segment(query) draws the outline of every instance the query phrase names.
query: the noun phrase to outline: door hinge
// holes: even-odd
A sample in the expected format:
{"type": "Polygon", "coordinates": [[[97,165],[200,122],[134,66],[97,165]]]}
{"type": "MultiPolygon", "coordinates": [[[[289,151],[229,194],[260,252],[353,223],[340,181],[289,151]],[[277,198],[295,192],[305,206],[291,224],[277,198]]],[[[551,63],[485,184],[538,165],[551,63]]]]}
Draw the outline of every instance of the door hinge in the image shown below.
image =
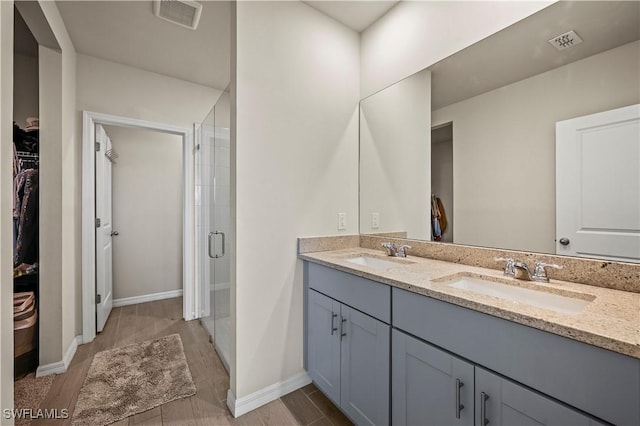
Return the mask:
{"type": "Polygon", "coordinates": [[[100,294],[96,294],[95,301],[96,304],[100,304],[101,302],[101,296],[100,294]]]}
{"type": "Polygon", "coordinates": [[[97,142],[95,144],[95,149],[96,151],[100,151],[100,144],[101,143],[97,142]]]}
{"type": "Polygon", "coordinates": [[[101,220],[100,218],[96,218],[95,220],[95,224],[96,228],[99,228],[101,225],[101,220]]]}

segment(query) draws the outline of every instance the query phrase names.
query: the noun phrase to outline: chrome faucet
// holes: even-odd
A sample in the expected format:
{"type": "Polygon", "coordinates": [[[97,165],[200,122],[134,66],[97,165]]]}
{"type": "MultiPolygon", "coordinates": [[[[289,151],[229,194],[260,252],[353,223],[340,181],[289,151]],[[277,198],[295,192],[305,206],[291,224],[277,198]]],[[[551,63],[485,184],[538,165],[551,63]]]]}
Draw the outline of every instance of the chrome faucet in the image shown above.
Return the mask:
{"type": "Polygon", "coordinates": [[[388,256],[399,257],[407,257],[407,250],[411,248],[411,246],[407,245],[402,245],[398,247],[397,247],[391,242],[385,242],[387,243],[382,243],[382,247],[386,250],[388,256]]]}
{"type": "Polygon", "coordinates": [[[517,261],[515,261],[514,264],[514,278],[529,281],[533,280],[532,279],[532,275],[530,270],[525,262],[517,261]]]}
{"type": "Polygon", "coordinates": [[[563,266],[555,264],[548,264],[541,261],[536,262],[533,274],[526,263],[509,258],[496,258],[493,260],[506,262],[504,271],[504,275],[517,279],[540,282],[549,282],[549,279],[547,275],[546,268],[563,269],[563,266]]]}

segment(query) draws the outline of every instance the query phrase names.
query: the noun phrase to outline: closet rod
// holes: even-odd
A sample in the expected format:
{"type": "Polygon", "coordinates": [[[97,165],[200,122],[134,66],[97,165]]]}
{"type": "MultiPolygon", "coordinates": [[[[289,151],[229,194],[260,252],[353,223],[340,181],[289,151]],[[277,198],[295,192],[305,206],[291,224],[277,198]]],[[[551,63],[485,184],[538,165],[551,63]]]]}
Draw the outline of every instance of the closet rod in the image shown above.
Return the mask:
{"type": "Polygon", "coordinates": [[[31,158],[38,159],[40,154],[36,153],[21,151],[16,151],[16,156],[23,158],[31,158]]]}

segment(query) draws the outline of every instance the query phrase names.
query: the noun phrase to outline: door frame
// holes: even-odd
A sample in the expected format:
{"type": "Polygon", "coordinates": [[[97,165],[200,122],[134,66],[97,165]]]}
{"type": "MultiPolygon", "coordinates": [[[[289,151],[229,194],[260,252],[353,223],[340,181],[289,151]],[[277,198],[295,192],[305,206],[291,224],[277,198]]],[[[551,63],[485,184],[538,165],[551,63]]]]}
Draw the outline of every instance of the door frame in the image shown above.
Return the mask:
{"type": "Polygon", "coordinates": [[[82,329],[83,343],[92,342],[96,335],[96,314],[95,297],[96,273],[95,202],[96,198],[95,181],[95,125],[111,125],[148,130],[181,136],[183,141],[183,319],[188,320],[195,319],[199,300],[195,277],[195,197],[194,164],[194,142],[192,128],[172,125],[88,111],[84,110],[83,114],[82,139],[82,304],[82,329]]]}

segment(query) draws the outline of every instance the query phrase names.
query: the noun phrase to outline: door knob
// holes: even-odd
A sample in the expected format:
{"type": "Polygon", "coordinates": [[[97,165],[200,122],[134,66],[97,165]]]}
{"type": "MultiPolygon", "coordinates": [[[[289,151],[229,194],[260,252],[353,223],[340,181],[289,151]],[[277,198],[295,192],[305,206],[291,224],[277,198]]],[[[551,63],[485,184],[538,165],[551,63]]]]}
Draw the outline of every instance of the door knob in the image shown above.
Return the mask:
{"type": "Polygon", "coordinates": [[[559,241],[560,244],[564,246],[567,246],[570,242],[571,241],[567,238],[561,238],[559,241]]]}
{"type": "Polygon", "coordinates": [[[112,236],[118,236],[119,234],[119,232],[115,231],[113,231],[109,234],[112,236]]]}

